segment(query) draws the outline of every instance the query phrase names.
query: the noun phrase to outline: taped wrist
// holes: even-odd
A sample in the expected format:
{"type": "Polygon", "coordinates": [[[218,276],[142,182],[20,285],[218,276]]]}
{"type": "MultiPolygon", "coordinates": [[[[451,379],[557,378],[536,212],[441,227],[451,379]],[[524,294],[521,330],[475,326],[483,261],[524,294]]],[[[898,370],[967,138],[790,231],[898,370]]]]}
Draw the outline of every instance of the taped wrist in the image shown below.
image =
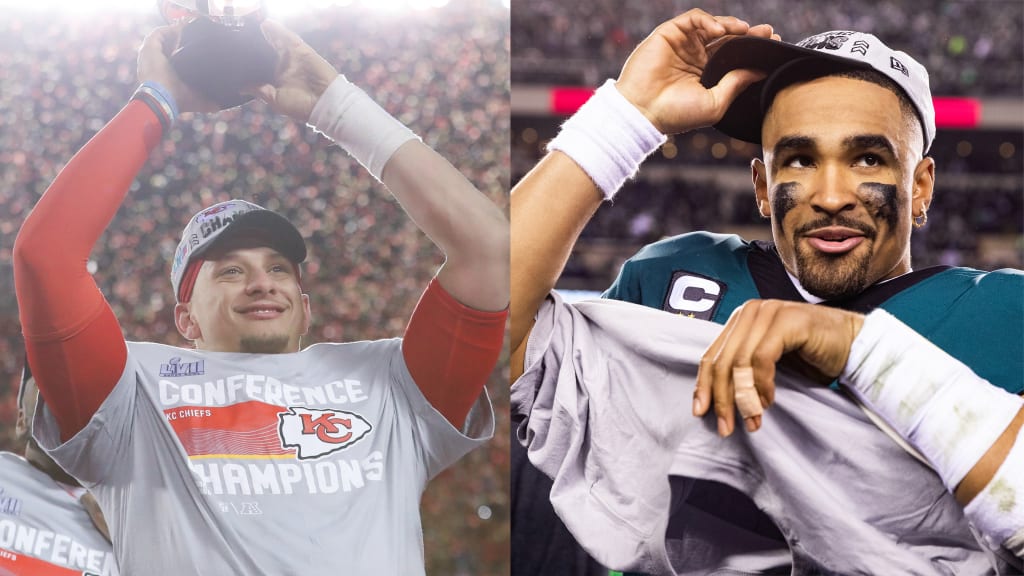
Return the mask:
{"type": "Polygon", "coordinates": [[[549,152],[557,150],[566,154],[586,172],[602,192],[606,200],[611,200],[626,180],[634,176],[644,159],[659,148],[667,139],[649,120],[616,89],[613,80],[607,80],[581,108],[563,124],[559,133],[546,147],[549,152]]]}
{"type": "Polygon", "coordinates": [[[311,113],[308,125],[337,143],[379,180],[386,164],[397,149],[406,142],[419,137],[377,104],[362,90],[347,80],[343,75],[339,75],[328,87],[321,96],[311,113]]]}
{"type": "Polygon", "coordinates": [[[1014,444],[1004,461],[988,484],[964,509],[968,520],[977,528],[997,544],[1011,550],[1018,555],[1024,554],[1024,427],[1018,433],[1014,444]]]}
{"type": "Polygon", "coordinates": [[[851,348],[848,361],[839,379],[858,399],[877,414],[926,457],[951,493],[1011,423],[1024,400],[989,383],[923,337],[883,310],[878,309],[868,315],[851,348]]]}

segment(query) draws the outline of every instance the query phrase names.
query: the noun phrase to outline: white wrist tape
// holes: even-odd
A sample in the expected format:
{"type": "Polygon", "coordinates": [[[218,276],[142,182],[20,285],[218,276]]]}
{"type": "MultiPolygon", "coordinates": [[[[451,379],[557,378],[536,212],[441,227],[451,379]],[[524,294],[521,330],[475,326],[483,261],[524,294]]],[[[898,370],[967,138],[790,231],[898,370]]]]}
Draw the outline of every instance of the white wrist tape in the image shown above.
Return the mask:
{"type": "Polygon", "coordinates": [[[1020,530],[1008,539],[1002,542],[1002,546],[1008,550],[1017,557],[1024,559],[1024,530],[1020,530]]]}
{"type": "Polygon", "coordinates": [[[339,75],[328,87],[319,99],[311,113],[308,125],[337,143],[379,180],[385,165],[397,149],[407,141],[420,138],[373,101],[366,93],[346,79],[343,75],[339,75]]]}
{"type": "Polygon", "coordinates": [[[627,179],[635,175],[644,159],[659,148],[668,139],[650,121],[615,88],[613,80],[607,80],[577,112],[562,125],[560,132],[547,146],[548,151],[561,151],[574,160],[590,177],[597,185],[607,200],[611,200],[627,179]]]}
{"type": "Polygon", "coordinates": [[[1014,553],[1024,552],[1024,427],[1018,433],[1015,443],[1000,467],[987,485],[964,509],[967,517],[973,525],[996,543],[1009,549],[1018,548],[1014,553]],[[1011,538],[1020,543],[1015,546],[1010,542],[1011,538]]]}
{"type": "Polygon", "coordinates": [[[753,367],[733,367],[732,372],[734,387],[734,395],[736,406],[742,418],[746,418],[763,415],[763,406],[755,386],[753,371],[753,367]]]}
{"type": "Polygon", "coordinates": [[[875,412],[926,457],[951,492],[1005,430],[1023,404],[1024,400],[989,383],[920,335],[883,310],[879,309],[869,314],[851,348],[849,358],[840,379],[858,399],[875,412]]]}

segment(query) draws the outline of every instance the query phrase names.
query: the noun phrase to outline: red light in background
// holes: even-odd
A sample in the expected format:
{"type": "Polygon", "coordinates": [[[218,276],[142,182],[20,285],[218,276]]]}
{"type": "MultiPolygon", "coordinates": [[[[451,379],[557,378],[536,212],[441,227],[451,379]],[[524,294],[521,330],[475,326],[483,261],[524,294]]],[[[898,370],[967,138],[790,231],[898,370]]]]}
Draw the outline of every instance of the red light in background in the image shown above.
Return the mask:
{"type": "MultiPolygon", "coordinates": [[[[938,128],[970,128],[977,127],[980,123],[982,107],[981,103],[978,99],[965,98],[935,97],[933,101],[936,114],[936,124],[938,128]]],[[[550,92],[550,113],[558,115],[570,115],[576,112],[589,98],[593,94],[594,88],[586,87],[553,87],[550,92]]]]}
{"type": "Polygon", "coordinates": [[[979,125],[982,107],[979,100],[968,98],[950,98],[938,97],[933,99],[936,115],[936,124],[938,128],[946,127],[961,128],[972,128],[979,125]]]}
{"type": "Polygon", "coordinates": [[[557,115],[570,115],[576,112],[590,97],[593,93],[595,89],[586,87],[553,87],[550,93],[550,112],[557,115]]]}

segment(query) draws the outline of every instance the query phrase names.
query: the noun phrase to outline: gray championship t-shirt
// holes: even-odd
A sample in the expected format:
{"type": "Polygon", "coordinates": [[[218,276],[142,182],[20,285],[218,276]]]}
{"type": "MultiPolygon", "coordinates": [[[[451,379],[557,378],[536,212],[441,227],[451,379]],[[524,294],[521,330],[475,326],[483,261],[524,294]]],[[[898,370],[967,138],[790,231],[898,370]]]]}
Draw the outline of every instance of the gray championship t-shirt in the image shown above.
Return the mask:
{"type": "Polygon", "coordinates": [[[80,503],[84,489],[58,483],[47,474],[37,469],[20,456],[9,452],[0,452],[0,576],[117,576],[118,572],[111,546],[94,525],[87,511],[80,503]]]}
{"type": "Polygon", "coordinates": [[[622,302],[603,300],[566,305],[553,293],[540,309],[528,343],[525,374],[512,387],[512,419],[533,463],[553,480],[551,504],[581,545],[601,563],[616,569],[657,574],[700,574],[721,563],[720,542],[694,538],[685,529],[688,519],[672,518],[673,502],[679,500],[680,477],[707,479],[724,483],[750,496],[777,524],[793,551],[793,574],[962,574],[1015,573],[980,542],[955,500],[932,470],[912,457],[870,421],[863,411],[842,393],[803,380],[782,368],[777,374],[775,404],[765,413],[761,430],[749,434],[740,427],[728,439],[717,436],[714,413],[698,420],[690,411],[699,359],[722,326],[622,302]]]}
{"type": "Polygon", "coordinates": [[[121,379],[84,430],[61,446],[57,426],[48,407],[36,411],[36,438],[65,469],[93,491],[106,515],[122,573],[177,576],[352,574],[415,575],[424,573],[419,501],[427,481],[493,434],[493,414],[485,392],[476,400],[462,434],[427,402],[405,367],[399,340],[313,345],[298,353],[270,355],[207,353],[150,343],[128,343],[128,359],[121,379]]]}

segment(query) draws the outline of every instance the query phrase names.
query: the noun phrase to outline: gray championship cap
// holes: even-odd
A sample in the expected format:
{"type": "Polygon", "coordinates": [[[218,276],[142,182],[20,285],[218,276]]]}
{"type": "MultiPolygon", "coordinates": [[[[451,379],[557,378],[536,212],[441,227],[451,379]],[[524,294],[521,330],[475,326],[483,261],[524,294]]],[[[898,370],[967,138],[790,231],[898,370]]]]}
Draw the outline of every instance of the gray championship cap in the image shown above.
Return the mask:
{"type": "Polygon", "coordinates": [[[180,302],[189,300],[194,277],[182,284],[191,263],[208,251],[216,242],[235,237],[244,232],[259,237],[264,244],[276,250],[293,262],[300,263],[305,260],[307,252],[305,243],[300,233],[292,223],[281,215],[249,202],[235,199],[220,203],[207,208],[194,215],[185,228],[173,259],[171,270],[171,280],[176,299],[180,302]],[[182,288],[188,293],[183,295],[182,288]]]}
{"type": "Polygon", "coordinates": [[[892,50],[873,35],[851,31],[829,31],[809,37],[796,45],[757,37],[736,37],[725,42],[709,60],[700,80],[705,87],[715,86],[730,70],[745,68],[767,72],[766,78],[746,88],[736,99],[715,128],[729,136],[760,145],[764,117],[775,95],[783,88],[794,83],[849,70],[875,70],[891,80],[904,92],[916,110],[924,134],[924,153],[928,152],[935,135],[935,114],[926,69],[906,53],[892,50]]]}

